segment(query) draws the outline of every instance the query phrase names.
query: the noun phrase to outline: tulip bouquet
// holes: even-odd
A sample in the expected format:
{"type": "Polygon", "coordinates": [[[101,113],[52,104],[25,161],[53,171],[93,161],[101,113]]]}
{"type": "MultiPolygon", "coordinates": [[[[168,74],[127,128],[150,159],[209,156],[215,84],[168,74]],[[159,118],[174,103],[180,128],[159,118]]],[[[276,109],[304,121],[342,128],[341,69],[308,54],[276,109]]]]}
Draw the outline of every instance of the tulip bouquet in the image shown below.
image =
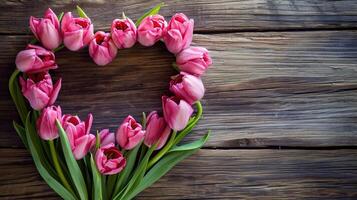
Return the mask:
{"type": "Polygon", "coordinates": [[[31,154],[40,175],[53,190],[64,199],[107,199],[124,200],[131,199],[158,180],[180,161],[196,152],[208,140],[209,132],[200,139],[191,143],[181,144],[181,140],[190,132],[202,116],[202,108],[200,101],[204,94],[204,86],[200,77],[212,62],[207,50],[202,47],[191,47],[194,21],[181,13],[174,15],[168,23],[159,13],[161,3],[140,17],[135,23],[123,14],[122,19],[113,19],[110,33],[99,31],[94,34],[94,28],[90,19],[81,8],[77,7],[78,17],[73,17],[72,12],[62,13],[58,16],[49,8],[43,18],[30,17],[30,27],[35,37],[26,48],[18,53],[15,61],[17,68],[12,75],[9,81],[9,89],[18,112],[21,122],[13,122],[14,128],[31,154]],[[54,85],[49,71],[58,68],[54,53],[65,47],[71,51],[76,51],[88,46],[89,54],[95,63],[102,66],[111,62],[115,57],[118,50],[132,47],[137,41],[144,46],[151,46],[160,40],[163,41],[169,51],[176,55],[174,66],[179,72],[169,83],[171,96],[162,96],[163,117],[156,111],[150,112],[148,116],[144,113],[140,123],[130,115],[121,123],[115,133],[105,129],[93,133],[91,129],[94,117],[90,113],[84,122],[77,115],[63,114],[60,105],[54,105],[61,88],[61,78],[54,85]]]}

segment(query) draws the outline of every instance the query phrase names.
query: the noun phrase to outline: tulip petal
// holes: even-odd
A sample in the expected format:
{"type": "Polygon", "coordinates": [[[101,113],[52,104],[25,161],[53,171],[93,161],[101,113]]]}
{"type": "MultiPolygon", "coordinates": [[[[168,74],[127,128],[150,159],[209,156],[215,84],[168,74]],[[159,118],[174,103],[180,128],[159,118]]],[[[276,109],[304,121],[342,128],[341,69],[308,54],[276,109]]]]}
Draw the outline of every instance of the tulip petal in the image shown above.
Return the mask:
{"type": "Polygon", "coordinates": [[[34,49],[29,49],[21,51],[17,54],[15,62],[18,69],[22,72],[26,72],[30,70],[35,62],[36,57],[35,59],[36,54],[34,49]]]}
{"type": "Polygon", "coordinates": [[[65,32],[64,35],[64,44],[68,49],[72,51],[76,51],[83,47],[84,45],[82,40],[83,36],[83,30],[76,30],[78,31],[69,32],[65,32]]]}
{"type": "Polygon", "coordinates": [[[93,120],[93,116],[90,112],[90,115],[89,113],[85,122],[85,126],[86,132],[84,133],[89,134],[90,130],[92,126],[93,120]]]}
{"type": "Polygon", "coordinates": [[[53,88],[49,101],[48,105],[53,105],[56,100],[58,95],[61,88],[61,79],[62,81],[61,77],[56,83],[53,88]]]}
{"type": "Polygon", "coordinates": [[[48,19],[44,19],[41,23],[39,27],[39,29],[41,30],[41,34],[40,36],[42,45],[48,49],[53,49],[57,48],[60,44],[61,43],[61,39],[60,35],[58,31],[54,26],[48,19]]]}
{"type": "Polygon", "coordinates": [[[76,160],[79,160],[83,158],[88,152],[90,148],[94,145],[95,137],[94,135],[90,134],[86,135],[85,135],[79,138],[75,141],[75,148],[73,151],[74,156],[76,160]]]}

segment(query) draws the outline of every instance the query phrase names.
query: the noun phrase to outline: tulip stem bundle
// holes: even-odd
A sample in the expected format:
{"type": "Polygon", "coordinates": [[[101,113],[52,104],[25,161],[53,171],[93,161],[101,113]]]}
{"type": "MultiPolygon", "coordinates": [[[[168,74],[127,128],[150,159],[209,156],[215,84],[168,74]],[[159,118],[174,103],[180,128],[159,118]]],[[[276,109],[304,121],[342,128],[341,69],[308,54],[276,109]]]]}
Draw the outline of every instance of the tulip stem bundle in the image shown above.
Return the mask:
{"type": "Polygon", "coordinates": [[[79,17],[73,17],[72,12],[62,13],[58,16],[49,8],[45,13],[44,18],[30,17],[30,28],[35,37],[26,48],[17,54],[15,63],[17,68],[9,79],[9,91],[22,122],[13,122],[14,127],[25,146],[30,152],[39,173],[49,186],[63,199],[76,200],[130,200],[157,181],[179,162],[194,153],[202,147],[208,139],[210,131],[199,139],[193,142],[184,144],[179,144],[192,130],[201,118],[203,110],[200,101],[204,97],[205,88],[200,77],[212,63],[211,59],[206,48],[190,46],[193,35],[193,20],[181,13],[175,14],[168,23],[164,17],[158,14],[163,4],[159,4],[147,12],[134,23],[131,19],[123,14],[121,19],[113,19],[110,34],[98,30],[94,35],[94,26],[87,14],[77,5],[77,12],[79,17]],[[152,111],[147,115],[143,111],[141,124],[132,116],[128,115],[118,127],[115,133],[107,129],[103,129],[94,134],[91,129],[94,120],[92,114],[88,114],[86,120],[81,120],[79,116],[70,114],[63,114],[60,106],[54,105],[61,89],[62,79],[60,78],[54,83],[49,72],[58,68],[55,59],[55,53],[65,47],[69,50],[74,51],[88,47],[89,54],[97,65],[103,66],[112,62],[120,49],[133,47],[137,42],[144,46],[151,46],[160,41],[164,41],[167,50],[176,55],[175,68],[179,73],[171,78],[169,85],[170,96],[163,95],[161,99],[162,103],[162,112],[152,111]],[[192,105],[196,105],[196,113],[193,117],[194,109],[192,105]]]}
{"type": "Polygon", "coordinates": [[[148,169],[149,169],[162,157],[170,150],[175,140],[175,138],[177,133],[178,132],[174,130],[171,135],[170,139],[164,147],[164,148],[159,151],[149,162],[147,168],[148,169]]]}
{"type": "Polygon", "coordinates": [[[53,140],[48,140],[48,142],[50,149],[51,154],[54,166],[58,176],[65,187],[72,193],[74,193],[70,185],[65,177],[61,167],[59,163],[58,158],[54,144],[53,140]]]}

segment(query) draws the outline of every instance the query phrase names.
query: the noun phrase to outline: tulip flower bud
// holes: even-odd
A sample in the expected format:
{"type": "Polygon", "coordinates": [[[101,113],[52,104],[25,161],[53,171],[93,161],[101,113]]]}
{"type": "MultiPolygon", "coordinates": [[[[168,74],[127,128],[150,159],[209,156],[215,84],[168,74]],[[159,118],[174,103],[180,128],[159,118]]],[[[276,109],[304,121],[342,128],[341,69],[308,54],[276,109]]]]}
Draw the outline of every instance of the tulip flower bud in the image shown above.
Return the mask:
{"type": "Polygon", "coordinates": [[[165,144],[171,132],[170,128],[167,124],[164,118],[159,116],[156,111],[152,111],[147,118],[146,127],[146,133],[144,141],[144,144],[149,147],[157,142],[158,142],[157,149],[156,147],[157,150],[162,148],[165,144]]]}
{"type": "Polygon", "coordinates": [[[154,45],[157,41],[161,39],[167,25],[167,23],[164,18],[163,16],[157,14],[155,15],[147,16],[147,17],[143,19],[138,28],[138,41],[141,45],[146,46],[150,46],[154,45]]]}
{"type": "Polygon", "coordinates": [[[36,73],[40,72],[47,71],[50,69],[56,69],[57,67],[56,63],[55,62],[55,55],[50,51],[43,48],[39,46],[29,44],[26,49],[19,52],[16,57],[16,61],[15,62],[17,67],[21,72],[30,73],[36,73]]]}
{"type": "Polygon", "coordinates": [[[126,161],[124,157],[121,152],[117,149],[113,143],[111,143],[101,147],[96,151],[95,158],[96,165],[100,173],[106,175],[111,175],[116,174],[123,170],[126,164],[126,161]]]}
{"type": "Polygon", "coordinates": [[[44,140],[52,140],[58,137],[59,136],[58,131],[56,124],[56,119],[60,120],[61,122],[62,114],[60,106],[50,106],[43,109],[39,117],[36,122],[37,131],[40,137],[44,140]]]}
{"type": "Polygon", "coordinates": [[[73,17],[71,12],[67,12],[63,17],[61,24],[61,30],[63,35],[63,39],[65,47],[72,51],[76,51],[88,45],[89,43],[92,39],[94,35],[93,28],[93,24],[92,24],[90,19],[88,18],[80,18],[82,17],[75,18],[73,17]]]}
{"type": "Polygon", "coordinates": [[[185,128],[188,123],[189,119],[193,112],[193,109],[189,103],[188,103],[184,100],[180,100],[178,97],[174,96],[170,97],[164,96],[162,96],[162,105],[163,109],[164,117],[166,121],[170,127],[171,128],[176,131],[179,131],[185,128]]]}
{"type": "Polygon", "coordinates": [[[184,72],[181,72],[181,73],[175,76],[170,82],[170,91],[172,92],[178,97],[185,100],[186,101],[191,105],[195,102],[199,100],[203,97],[205,89],[201,79],[198,77],[189,74],[184,72]]]}
{"type": "Polygon", "coordinates": [[[117,48],[111,38],[109,33],[101,32],[103,31],[98,31],[90,43],[89,48],[89,53],[92,58],[97,65],[103,66],[109,64],[115,57],[117,53],[117,48]]]}
{"type": "Polygon", "coordinates": [[[199,76],[203,74],[208,67],[212,64],[212,60],[208,53],[208,49],[201,47],[190,47],[186,49],[185,49],[178,54],[177,54],[176,58],[176,62],[180,70],[191,74],[199,76]]]}
{"type": "Polygon", "coordinates": [[[37,39],[41,42],[44,47],[51,50],[57,48],[62,42],[62,38],[59,25],[59,21],[55,13],[54,13],[49,7],[45,13],[44,18],[36,18],[31,16],[30,19],[30,28],[33,33],[37,39]]]}
{"type": "Polygon", "coordinates": [[[22,88],[22,93],[29,102],[31,107],[36,110],[40,110],[47,106],[49,106],[53,104],[57,98],[59,92],[61,87],[61,79],[58,80],[54,86],[52,83],[52,79],[49,73],[41,72],[42,73],[34,74],[29,74],[27,80],[26,80],[22,77],[19,78],[19,81],[22,88]]]}
{"type": "Polygon", "coordinates": [[[142,131],[142,126],[138,123],[137,123],[133,117],[129,115],[123,122],[117,130],[116,135],[116,139],[121,148],[128,150],[132,149],[141,142],[145,135],[145,131],[143,129],[142,131]]]}
{"type": "Polygon", "coordinates": [[[104,129],[99,132],[100,140],[100,145],[103,146],[104,146],[108,144],[113,143],[114,145],[115,141],[115,135],[114,133],[109,131],[109,129],[104,129]]]}
{"type": "Polygon", "coordinates": [[[136,42],[137,38],[137,29],[135,25],[132,21],[132,20],[128,18],[123,18],[125,19],[117,19],[113,20],[111,27],[111,36],[114,42],[114,43],[119,49],[128,48],[132,47],[136,42]]]}
{"type": "Polygon", "coordinates": [[[67,114],[62,117],[62,125],[67,135],[71,148],[72,151],[76,160],[79,160],[83,158],[94,145],[95,143],[95,137],[94,135],[89,133],[92,125],[93,119],[93,115],[89,114],[87,119],[85,122],[81,121],[79,117],[70,115],[67,114]]]}
{"type": "Polygon", "coordinates": [[[176,54],[180,52],[180,51],[189,47],[192,41],[193,34],[194,20],[192,19],[188,19],[187,16],[182,13],[176,13],[171,19],[168,24],[167,28],[163,37],[165,44],[168,50],[172,53],[176,54]]]}

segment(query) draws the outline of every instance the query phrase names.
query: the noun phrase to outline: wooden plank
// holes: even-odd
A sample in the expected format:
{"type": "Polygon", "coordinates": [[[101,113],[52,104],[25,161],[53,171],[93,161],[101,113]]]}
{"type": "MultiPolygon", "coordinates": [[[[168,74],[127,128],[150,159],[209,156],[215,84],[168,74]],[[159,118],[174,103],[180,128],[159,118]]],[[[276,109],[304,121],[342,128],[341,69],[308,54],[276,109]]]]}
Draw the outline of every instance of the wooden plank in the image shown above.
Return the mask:
{"type": "MultiPolygon", "coordinates": [[[[169,0],[165,1],[166,7],[162,9],[162,13],[168,20],[175,12],[183,12],[195,20],[195,31],[214,32],[220,31],[275,30],[317,29],[357,28],[357,3],[353,0],[330,0],[332,1],[318,0],[313,1],[305,0],[298,1],[292,0],[279,1],[263,0],[243,0],[239,1],[223,0],[207,0],[192,1],[188,0],[180,1],[169,0]]],[[[162,1],[158,0],[150,1],[143,1],[139,0],[133,1],[96,1],[88,0],[79,2],[75,1],[15,1],[3,0],[0,6],[0,33],[19,33],[23,34],[28,32],[28,17],[31,15],[38,16],[42,16],[45,9],[49,7],[53,8],[56,12],[69,11],[73,10],[77,4],[84,8],[95,24],[95,29],[108,30],[111,22],[115,17],[120,17],[123,11],[131,18],[136,19],[140,16],[147,10],[162,1]]]]}
{"type": "MultiPolygon", "coordinates": [[[[357,144],[357,31],[320,31],[318,32],[284,32],[201,35],[194,35],[194,45],[206,46],[211,52],[215,64],[203,78],[206,86],[206,95],[203,100],[204,116],[193,134],[189,135],[189,140],[200,137],[207,129],[212,129],[212,136],[205,147],[255,147],[278,146],[300,147],[353,146],[357,144]]],[[[174,61],[174,57],[167,52],[161,43],[150,49],[137,46],[132,49],[120,51],[117,59],[111,64],[105,67],[98,67],[93,64],[85,51],[76,53],[65,51],[57,53],[57,58],[60,68],[54,72],[56,77],[63,77],[63,85],[58,102],[66,113],[78,114],[84,118],[90,111],[95,115],[94,130],[110,127],[114,132],[124,117],[129,114],[139,118],[142,112],[161,109],[160,95],[167,92],[169,76],[176,74],[169,64],[174,61]]],[[[7,80],[12,70],[16,52],[23,48],[28,36],[4,36],[0,43],[3,48],[0,51],[0,87],[3,92],[0,98],[0,147],[15,147],[22,146],[18,137],[11,127],[11,120],[17,117],[7,90],[7,80]]]]}
{"type": "MultiPolygon", "coordinates": [[[[138,199],[301,199],[305,198],[350,199],[357,199],[357,150],[317,150],[313,151],[307,150],[200,150],[197,154],[185,160],[150,188],[143,192],[138,199]]],[[[0,164],[1,173],[0,180],[0,198],[5,199],[56,199],[56,196],[40,178],[33,165],[30,155],[21,149],[0,149],[2,157],[0,164]]]]}

